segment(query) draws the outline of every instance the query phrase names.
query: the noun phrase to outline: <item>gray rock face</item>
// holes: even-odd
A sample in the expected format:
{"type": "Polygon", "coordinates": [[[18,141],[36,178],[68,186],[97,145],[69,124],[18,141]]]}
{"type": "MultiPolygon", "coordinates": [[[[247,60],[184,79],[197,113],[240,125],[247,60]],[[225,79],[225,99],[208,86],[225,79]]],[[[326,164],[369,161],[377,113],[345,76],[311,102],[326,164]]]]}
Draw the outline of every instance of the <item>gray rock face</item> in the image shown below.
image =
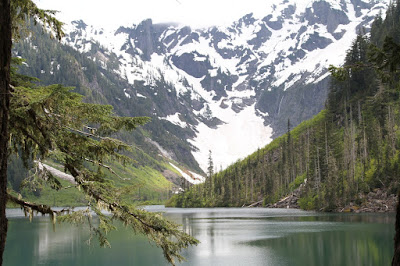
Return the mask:
{"type": "Polygon", "coordinates": [[[185,38],[184,41],[182,41],[181,45],[189,44],[190,43],[199,42],[199,34],[195,32],[192,33],[185,38]]]}
{"type": "Polygon", "coordinates": [[[312,51],[319,48],[319,49],[323,49],[333,42],[332,40],[321,36],[316,32],[314,32],[314,33],[310,35],[309,39],[304,43],[301,45],[301,48],[306,50],[308,51],[312,51]]]}
{"type": "MultiPolygon", "coordinates": [[[[201,30],[183,26],[155,24],[149,19],[131,27],[122,27],[111,34],[127,39],[117,47],[112,47],[117,55],[120,65],[113,70],[134,85],[132,89],[145,97],[133,97],[139,102],[147,101],[154,116],[165,117],[174,115],[187,126],[179,130],[168,130],[169,134],[176,131],[176,137],[181,139],[196,135],[199,124],[203,123],[212,129],[226,123],[215,113],[204,112],[208,105],[214,105],[221,113],[229,110],[238,115],[247,108],[254,105],[254,113],[263,119],[265,125],[270,125],[274,131],[274,137],[286,132],[287,120],[294,126],[318,113],[324,106],[329,84],[327,68],[331,63],[340,64],[346,52],[359,28],[365,27],[367,31],[373,19],[380,11],[384,12],[384,6],[378,1],[356,0],[347,1],[319,0],[305,1],[283,0],[277,2],[262,15],[247,14],[227,27],[213,27],[201,30]]],[[[94,41],[87,38],[85,34],[90,29],[83,21],[74,23],[75,30],[69,33],[68,41],[71,46],[81,50],[94,41]]],[[[104,61],[108,60],[107,53],[103,53],[104,61]]],[[[181,146],[179,153],[184,154],[181,146]]],[[[195,148],[188,143],[188,147],[195,148]]]]}
{"type": "Polygon", "coordinates": [[[127,42],[123,48],[127,50],[130,54],[140,53],[143,60],[150,60],[152,54],[154,53],[161,54],[165,52],[165,44],[159,41],[160,35],[165,31],[168,26],[167,25],[159,24],[153,25],[152,21],[151,19],[147,19],[134,28],[126,28],[122,27],[117,30],[115,34],[124,33],[128,33],[129,39],[133,42],[127,42]]]}
{"type": "Polygon", "coordinates": [[[185,53],[180,56],[172,56],[172,61],[176,67],[180,68],[188,74],[196,78],[200,78],[206,75],[211,68],[212,70],[212,67],[210,63],[208,58],[196,52],[192,52],[194,53],[185,53]]]}
{"type": "Polygon", "coordinates": [[[366,9],[370,9],[373,8],[373,7],[376,2],[374,1],[369,1],[355,0],[351,0],[351,4],[352,3],[354,7],[356,12],[356,16],[358,17],[362,16],[362,11],[366,9]]]}
{"type": "Polygon", "coordinates": [[[255,38],[248,41],[248,45],[249,44],[254,46],[254,49],[257,49],[261,47],[261,45],[268,41],[272,34],[272,33],[265,25],[261,25],[261,29],[257,32],[255,38]]]}
{"type": "Polygon", "coordinates": [[[248,14],[244,16],[240,19],[239,20],[237,24],[236,23],[238,29],[239,28],[243,28],[244,26],[248,26],[252,24],[256,21],[255,18],[254,18],[252,13],[249,14],[248,14]]]}
{"type": "Polygon", "coordinates": [[[274,30],[278,30],[282,29],[284,20],[283,22],[282,16],[281,18],[280,16],[276,21],[271,21],[272,15],[269,15],[264,18],[263,17],[263,21],[268,25],[268,27],[274,30]]]}
{"type": "Polygon", "coordinates": [[[212,76],[208,74],[201,82],[202,86],[208,91],[212,91],[216,93],[216,94],[213,99],[213,100],[218,101],[223,97],[227,97],[227,91],[232,91],[232,87],[234,83],[238,80],[238,76],[232,76],[228,74],[221,71],[221,69],[218,69],[216,75],[212,76]]]}
{"type": "MultiPolygon", "coordinates": [[[[337,28],[339,24],[347,25],[350,21],[347,15],[344,10],[332,9],[330,5],[327,2],[322,1],[318,2],[313,2],[312,7],[306,9],[306,12],[303,18],[308,21],[310,25],[321,24],[327,26],[328,33],[333,33],[337,28]]],[[[343,3],[342,6],[343,8],[343,3]]]]}

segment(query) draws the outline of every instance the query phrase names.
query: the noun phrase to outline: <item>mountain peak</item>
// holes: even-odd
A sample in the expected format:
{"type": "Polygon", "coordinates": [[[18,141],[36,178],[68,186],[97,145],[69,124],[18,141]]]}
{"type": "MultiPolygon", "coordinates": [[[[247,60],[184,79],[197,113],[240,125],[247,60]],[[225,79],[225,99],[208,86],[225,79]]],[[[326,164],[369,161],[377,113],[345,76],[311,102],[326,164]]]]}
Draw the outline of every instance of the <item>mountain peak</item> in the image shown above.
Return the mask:
{"type": "Polygon", "coordinates": [[[286,131],[287,118],[295,125],[319,112],[323,108],[326,97],[329,72],[327,68],[330,64],[339,65],[345,57],[346,47],[350,47],[359,27],[369,27],[375,17],[386,8],[384,1],[343,0],[339,1],[327,0],[301,1],[285,0],[261,10],[245,15],[229,26],[193,30],[189,27],[164,24],[154,24],[150,18],[130,27],[121,27],[116,31],[102,35],[88,34],[89,26],[83,23],[74,22],[72,26],[87,33],[77,36],[70,45],[76,47],[91,42],[96,42],[115,54],[118,61],[118,67],[113,70],[130,83],[133,91],[141,87],[139,100],[153,101],[151,114],[160,117],[185,131],[190,137],[188,146],[193,147],[192,153],[203,169],[206,168],[208,151],[213,150],[215,163],[224,167],[269,142],[273,134],[277,136],[286,131]],[[219,152],[214,151],[218,147],[219,152]]]}

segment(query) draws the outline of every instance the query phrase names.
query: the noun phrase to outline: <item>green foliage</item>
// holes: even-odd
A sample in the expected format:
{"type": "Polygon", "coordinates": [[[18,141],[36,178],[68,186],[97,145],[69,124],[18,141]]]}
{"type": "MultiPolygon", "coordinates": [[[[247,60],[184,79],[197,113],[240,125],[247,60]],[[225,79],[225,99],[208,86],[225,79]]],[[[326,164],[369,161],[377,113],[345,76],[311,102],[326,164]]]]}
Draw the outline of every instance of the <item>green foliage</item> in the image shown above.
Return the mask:
{"type": "Polygon", "coordinates": [[[306,178],[306,173],[303,173],[303,174],[296,177],[294,181],[290,184],[289,185],[289,189],[292,190],[296,189],[297,188],[302,184],[303,184],[306,178]]]}
{"type": "Polygon", "coordinates": [[[214,166],[213,164],[212,153],[210,149],[209,152],[208,162],[207,173],[207,177],[210,178],[211,178],[214,172],[214,166]]]}
{"type": "Polygon", "coordinates": [[[84,194],[80,191],[71,187],[71,183],[60,179],[60,183],[62,187],[59,191],[55,190],[43,182],[40,187],[35,187],[36,191],[32,189],[32,185],[28,183],[28,186],[22,187],[20,191],[20,194],[26,201],[33,202],[36,204],[51,206],[67,207],[74,207],[85,206],[87,203],[87,201],[84,194]]]}
{"type": "Polygon", "coordinates": [[[340,81],[344,81],[348,79],[349,75],[348,70],[346,68],[340,67],[336,67],[332,65],[330,65],[328,69],[333,77],[337,80],[340,81]]]}
{"type": "MultiPolygon", "coordinates": [[[[148,92],[153,89],[138,81],[134,85],[130,84],[116,73],[119,67],[117,55],[108,53],[97,43],[92,43],[92,49],[84,54],[82,54],[71,47],[50,39],[47,33],[43,34],[41,28],[30,24],[29,29],[36,38],[28,39],[21,39],[20,42],[14,44],[14,55],[27,59],[24,64],[19,67],[19,73],[40,78],[40,85],[61,84],[74,87],[74,91],[84,96],[83,101],[89,103],[108,104],[113,106],[115,114],[122,116],[143,116],[152,117],[151,121],[138,130],[127,133],[118,134],[119,138],[129,143],[133,142],[149,156],[155,158],[159,152],[142,134],[154,141],[175,156],[177,160],[196,172],[203,173],[190,151],[192,146],[185,140],[193,134],[189,128],[182,128],[167,121],[157,118],[170,114],[171,109],[181,108],[181,104],[175,98],[176,92],[172,84],[158,80],[154,87],[157,91],[157,95],[148,92]],[[108,59],[106,69],[101,64],[101,60],[104,56],[108,59]],[[125,96],[124,89],[130,94],[131,98],[125,96]],[[137,97],[138,94],[145,95],[146,98],[137,97]]],[[[181,111],[183,119],[193,123],[192,118],[181,111]]],[[[74,35],[68,37],[73,39],[74,35]]]]}
{"type": "MultiPolygon", "coordinates": [[[[109,245],[105,235],[114,228],[111,223],[114,219],[122,221],[126,226],[131,227],[135,233],[144,234],[158,246],[163,249],[165,258],[173,264],[175,258],[180,261],[184,258],[179,254],[182,249],[199,242],[180,230],[179,226],[165,219],[159,214],[149,213],[138,209],[126,200],[128,189],[122,186],[116,186],[116,182],[109,178],[110,174],[122,179],[114,169],[105,162],[118,162],[122,164],[133,163],[132,159],[127,156],[127,152],[133,152],[132,147],[122,141],[110,136],[122,130],[129,131],[147,122],[149,118],[143,117],[121,117],[114,115],[112,106],[86,103],[82,102],[82,96],[61,85],[39,86],[32,84],[21,75],[14,75],[10,117],[11,149],[15,153],[19,152],[27,165],[29,161],[42,161],[48,158],[56,160],[62,165],[65,171],[72,175],[74,183],[71,188],[77,190],[84,194],[84,201],[97,215],[100,222],[96,226],[91,223],[91,214],[86,213],[90,225],[91,235],[96,236],[102,245],[109,245]],[[110,212],[111,217],[102,214],[103,209],[110,212]],[[110,172],[109,176],[103,173],[110,172]]],[[[22,190],[23,195],[32,191],[43,191],[46,183],[52,189],[63,191],[65,187],[65,183],[60,182],[48,171],[41,170],[30,176],[29,190],[22,190]]],[[[45,206],[28,202],[9,194],[9,201],[18,204],[31,214],[33,210],[49,214],[53,217],[63,215],[63,212],[56,212],[45,206]]],[[[65,214],[73,216],[63,219],[72,221],[78,217],[74,214],[65,214]]],[[[31,198],[39,195],[27,195],[31,198]]]]}
{"type": "Polygon", "coordinates": [[[301,209],[308,210],[315,210],[318,206],[318,195],[315,195],[309,194],[305,196],[300,198],[298,201],[298,203],[301,209]]]}
{"type": "Polygon", "coordinates": [[[344,206],[351,201],[358,201],[360,193],[367,193],[377,188],[384,188],[391,192],[400,185],[398,174],[400,167],[399,157],[400,149],[400,118],[399,91],[400,87],[399,66],[400,42],[398,33],[400,32],[400,5],[391,5],[385,21],[378,17],[374,23],[370,38],[365,37],[361,32],[354,41],[347,54],[343,67],[329,66],[333,77],[325,109],[312,119],[304,122],[286,134],[273,140],[270,144],[213,176],[211,180],[176,196],[171,203],[177,206],[229,206],[242,206],[263,200],[264,205],[275,202],[284,197],[304,182],[303,193],[299,201],[300,208],[332,211],[344,206]]]}
{"type": "Polygon", "coordinates": [[[365,173],[365,181],[369,183],[376,179],[377,165],[377,163],[375,159],[373,159],[368,163],[370,164],[367,171],[365,173]]]}
{"type": "Polygon", "coordinates": [[[21,37],[20,33],[25,30],[28,30],[25,26],[26,21],[32,19],[35,24],[39,23],[43,23],[43,29],[50,28],[51,32],[55,34],[57,39],[61,40],[64,35],[62,29],[63,23],[55,18],[56,11],[50,10],[45,10],[38,8],[34,2],[30,0],[10,0],[12,23],[12,33],[14,40],[21,37]]]}

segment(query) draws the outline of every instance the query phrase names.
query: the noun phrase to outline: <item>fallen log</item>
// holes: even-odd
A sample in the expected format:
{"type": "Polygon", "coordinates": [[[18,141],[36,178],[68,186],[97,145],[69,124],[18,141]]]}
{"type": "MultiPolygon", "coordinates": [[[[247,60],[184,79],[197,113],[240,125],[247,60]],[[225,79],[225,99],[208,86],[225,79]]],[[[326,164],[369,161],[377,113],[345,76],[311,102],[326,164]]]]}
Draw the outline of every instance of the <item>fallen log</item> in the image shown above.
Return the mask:
{"type": "MultiPolygon", "coordinates": [[[[248,206],[247,207],[248,208],[253,207],[259,204],[262,204],[263,200],[257,202],[255,202],[251,204],[248,206]]],[[[244,205],[241,207],[245,207],[244,205]]]]}

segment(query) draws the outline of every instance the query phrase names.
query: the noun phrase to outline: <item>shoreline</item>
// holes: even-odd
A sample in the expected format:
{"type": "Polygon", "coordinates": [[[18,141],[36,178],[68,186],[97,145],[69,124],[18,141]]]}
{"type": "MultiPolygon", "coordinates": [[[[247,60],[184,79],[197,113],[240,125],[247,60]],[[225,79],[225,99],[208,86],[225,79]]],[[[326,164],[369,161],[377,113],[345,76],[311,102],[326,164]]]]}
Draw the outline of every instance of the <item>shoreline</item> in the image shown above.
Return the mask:
{"type": "MultiPolygon", "coordinates": [[[[317,210],[316,211],[324,212],[343,213],[377,213],[396,212],[398,198],[396,194],[389,194],[382,189],[375,189],[368,193],[360,193],[358,200],[353,200],[344,206],[340,206],[336,208],[331,211],[327,211],[323,209],[317,210]]],[[[273,204],[270,204],[265,207],[272,208],[280,208],[301,209],[298,203],[300,196],[300,191],[295,190],[293,193],[273,204]]]]}

